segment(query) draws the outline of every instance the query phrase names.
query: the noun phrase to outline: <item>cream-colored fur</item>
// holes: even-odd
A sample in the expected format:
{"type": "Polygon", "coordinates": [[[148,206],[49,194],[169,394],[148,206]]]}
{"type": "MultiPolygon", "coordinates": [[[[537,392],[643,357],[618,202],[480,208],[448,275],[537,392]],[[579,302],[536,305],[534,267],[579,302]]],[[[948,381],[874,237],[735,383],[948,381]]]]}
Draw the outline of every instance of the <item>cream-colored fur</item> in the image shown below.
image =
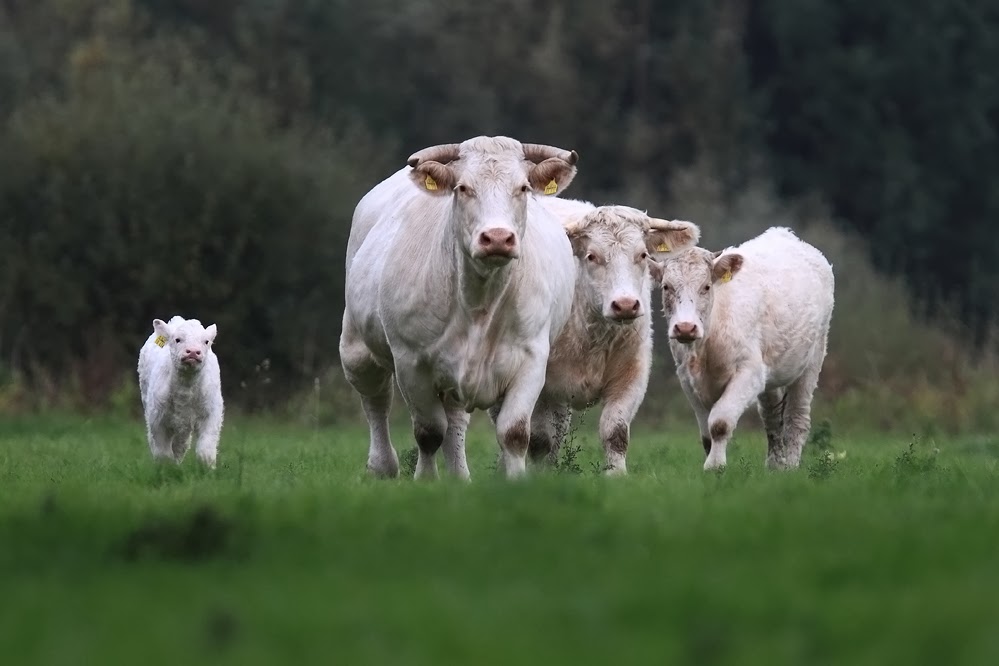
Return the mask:
{"type": "Polygon", "coordinates": [[[797,468],[810,425],[811,403],[826,352],[827,338],[834,302],[834,278],[831,265],[817,249],[797,238],[789,228],[771,228],[756,238],[715,255],[697,247],[665,260],[662,270],[662,298],[678,377],[696,416],[706,456],[705,470],[726,465],[726,448],[740,416],[756,400],[768,434],[767,466],[777,469],[797,468]]]}
{"type": "Polygon", "coordinates": [[[665,244],[674,252],[696,244],[699,238],[699,227],[688,222],[659,220],[628,206],[595,206],[586,202],[551,198],[543,200],[543,205],[560,219],[573,245],[576,278],[570,319],[557,339],[548,360],[545,387],[535,409],[531,429],[531,457],[555,459],[573,409],[583,409],[597,403],[603,404],[598,430],[605,449],[605,469],[608,474],[625,474],[631,423],[645,395],[651,366],[652,338],[652,314],[649,301],[651,284],[648,259],[665,244]],[[625,317],[614,309],[614,303],[629,302],[634,310],[625,317]]]}
{"type": "Polygon", "coordinates": [[[373,188],[356,206],[347,253],[346,302],[340,346],[341,361],[348,380],[360,394],[371,432],[368,467],[376,475],[397,476],[399,459],[389,437],[388,418],[393,373],[411,414],[419,453],[416,476],[436,476],[435,452],[443,445],[447,470],[460,477],[469,477],[463,446],[470,411],[498,406],[497,433],[508,477],[524,473],[532,412],[543,385],[550,347],[568,319],[572,298],[573,263],[570,244],[559,222],[538,203],[545,185],[553,180],[559,190],[567,186],[575,174],[575,153],[571,158],[534,156],[523,143],[504,137],[477,137],[461,144],[442,161],[411,159],[412,163],[373,188]],[[495,229],[516,234],[516,245],[511,257],[482,257],[479,240],[486,231],[495,229]],[[426,188],[428,175],[436,188],[426,188]]]}

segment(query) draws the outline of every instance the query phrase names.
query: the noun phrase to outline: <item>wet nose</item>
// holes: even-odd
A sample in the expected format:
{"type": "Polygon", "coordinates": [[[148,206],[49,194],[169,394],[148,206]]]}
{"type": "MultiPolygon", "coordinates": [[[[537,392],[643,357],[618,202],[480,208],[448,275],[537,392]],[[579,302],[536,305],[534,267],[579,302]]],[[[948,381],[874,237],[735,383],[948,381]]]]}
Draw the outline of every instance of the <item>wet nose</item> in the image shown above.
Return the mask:
{"type": "Polygon", "coordinates": [[[640,304],[639,300],[635,298],[626,297],[615,299],[611,304],[611,309],[613,318],[623,320],[636,318],[640,312],[640,304]]]}
{"type": "Polygon", "coordinates": [[[698,334],[698,329],[697,325],[691,322],[679,322],[673,326],[673,337],[679,340],[692,340],[696,338],[698,334]]]}
{"type": "Polygon", "coordinates": [[[202,354],[201,350],[196,348],[194,349],[186,349],[185,354],[189,356],[200,357],[202,354]]]}
{"type": "Polygon", "coordinates": [[[478,243],[482,253],[486,256],[512,256],[517,245],[517,240],[515,232],[509,229],[503,228],[492,228],[484,231],[479,235],[478,243]]]}

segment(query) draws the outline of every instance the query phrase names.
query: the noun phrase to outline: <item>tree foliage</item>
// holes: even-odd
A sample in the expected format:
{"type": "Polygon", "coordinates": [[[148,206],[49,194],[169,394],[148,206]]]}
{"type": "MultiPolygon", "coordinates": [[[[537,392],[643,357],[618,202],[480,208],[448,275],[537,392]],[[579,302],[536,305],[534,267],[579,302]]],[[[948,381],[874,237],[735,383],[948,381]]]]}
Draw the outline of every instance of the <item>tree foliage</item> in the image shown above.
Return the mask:
{"type": "Polygon", "coordinates": [[[499,133],[579,150],[582,157],[573,193],[600,202],[643,191],[666,201],[676,171],[697,164],[720,182],[724,198],[769,169],[787,196],[817,192],[830,202],[843,223],[867,237],[879,267],[908,276],[916,303],[958,302],[966,321],[981,328],[993,319],[999,238],[990,228],[999,207],[996,128],[999,117],[999,19],[994,3],[866,0],[582,0],[469,2],[458,0],[213,0],[2,0],[0,12],[0,364],[36,377],[78,381],[97,396],[130,368],[152,317],[181,313],[218,322],[228,387],[237,388],[268,358],[276,388],[294,385],[335,362],[342,301],[342,252],[351,210],[360,196],[419,147],[499,133]]]}

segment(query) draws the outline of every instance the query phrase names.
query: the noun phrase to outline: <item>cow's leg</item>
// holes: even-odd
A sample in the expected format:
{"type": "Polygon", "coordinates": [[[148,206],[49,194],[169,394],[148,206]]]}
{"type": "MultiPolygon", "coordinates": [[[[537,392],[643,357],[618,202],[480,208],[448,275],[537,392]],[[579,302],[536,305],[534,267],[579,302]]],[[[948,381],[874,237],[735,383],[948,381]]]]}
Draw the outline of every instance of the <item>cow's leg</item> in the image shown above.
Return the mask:
{"type": "Polygon", "coordinates": [[[193,434],[191,430],[186,430],[181,433],[176,434],[172,441],[172,446],[173,456],[178,464],[182,463],[191,444],[193,434]]]}
{"type": "Polygon", "coordinates": [[[568,406],[559,404],[543,398],[537,402],[532,416],[528,450],[530,459],[535,463],[551,466],[556,464],[560,447],[567,433],[571,412],[568,406]]]}
{"type": "Polygon", "coordinates": [[[340,355],[345,377],[359,395],[369,428],[370,439],[367,469],[376,477],[396,478],[399,473],[398,455],[390,440],[389,417],[392,400],[392,372],[379,365],[364,342],[354,333],[346,315],[340,345],[340,355]]]}
{"type": "Polygon", "coordinates": [[[150,449],[154,460],[158,462],[178,462],[174,455],[173,447],[174,433],[160,423],[154,423],[148,427],[147,432],[150,449]]]}
{"type": "Polygon", "coordinates": [[[447,420],[447,428],[443,443],[443,452],[446,468],[448,473],[463,480],[470,480],[470,475],[465,452],[465,436],[470,418],[470,414],[460,407],[448,406],[445,408],[447,420]]]}
{"type": "Polygon", "coordinates": [[[704,464],[704,470],[718,469],[726,465],[726,449],[740,417],[764,389],[765,383],[761,364],[754,364],[749,368],[740,370],[731,378],[722,395],[709,412],[708,421],[708,429],[711,440],[711,448],[704,464]]]}
{"type": "Polygon", "coordinates": [[[548,353],[547,349],[532,349],[533,363],[525,365],[512,382],[503,399],[502,405],[496,417],[497,438],[502,450],[503,465],[507,478],[517,478],[526,474],[526,458],[529,446],[531,422],[535,407],[544,385],[548,353]]]}
{"type": "Polygon", "coordinates": [[[786,393],[782,387],[763,391],[758,397],[758,411],[765,428],[768,444],[768,460],[784,447],[784,421],[785,401],[786,393]]]}
{"type": "Polygon", "coordinates": [[[599,429],[605,452],[605,473],[610,476],[627,474],[626,458],[630,440],[630,424],[634,418],[645,396],[651,363],[651,353],[644,351],[632,357],[616,359],[613,370],[604,388],[604,407],[601,414],[599,429]]]}
{"type": "Polygon", "coordinates": [[[224,413],[220,408],[212,411],[198,429],[196,440],[196,455],[201,463],[212,469],[216,468],[217,452],[222,428],[224,413]]]}
{"type": "Polygon", "coordinates": [[[414,475],[415,479],[436,479],[438,475],[435,456],[443,444],[448,424],[447,416],[442,402],[429,378],[429,374],[417,367],[400,364],[396,366],[400,390],[411,414],[414,436],[418,449],[418,458],[414,475]]]}
{"type": "Polygon", "coordinates": [[[787,387],[785,401],[783,434],[780,447],[768,449],[767,466],[771,469],[796,469],[799,465],[803,447],[809,434],[811,421],[810,415],[813,395],[817,386],[822,363],[825,355],[825,344],[816,352],[809,366],[800,377],[787,387]]]}
{"type": "Polygon", "coordinates": [[[685,379],[681,377],[680,384],[695,415],[698,425],[701,442],[705,458],[708,457],[711,451],[712,441],[709,433],[708,422],[709,411],[696,394],[692,385],[685,379]]]}

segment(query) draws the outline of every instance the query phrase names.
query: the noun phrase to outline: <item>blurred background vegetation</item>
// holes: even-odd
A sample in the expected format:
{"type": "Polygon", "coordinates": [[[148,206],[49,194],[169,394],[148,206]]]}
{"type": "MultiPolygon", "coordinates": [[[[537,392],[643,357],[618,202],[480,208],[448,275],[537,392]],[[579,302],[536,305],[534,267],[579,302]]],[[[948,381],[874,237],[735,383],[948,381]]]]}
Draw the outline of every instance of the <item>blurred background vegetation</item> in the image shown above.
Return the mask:
{"type": "MultiPolygon", "coordinates": [[[[0,412],[52,408],[137,411],[133,364],[153,318],[181,314],[215,323],[229,405],[324,421],[357,418],[358,404],[341,379],[336,350],[342,311],[343,251],[352,208],[363,193],[423,146],[494,133],[576,149],[581,155],[579,175],[566,196],[627,204],[700,223],[709,248],[739,242],[774,224],[789,225],[827,253],[837,270],[837,307],[817,413],[846,426],[956,431],[999,427],[995,326],[999,297],[999,69],[999,3],[982,0],[578,0],[473,2],[440,0],[0,0],[0,412]]],[[[655,374],[640,418],[653,424],[689,417],[663,339],[658,339],[655,374]]]]}

